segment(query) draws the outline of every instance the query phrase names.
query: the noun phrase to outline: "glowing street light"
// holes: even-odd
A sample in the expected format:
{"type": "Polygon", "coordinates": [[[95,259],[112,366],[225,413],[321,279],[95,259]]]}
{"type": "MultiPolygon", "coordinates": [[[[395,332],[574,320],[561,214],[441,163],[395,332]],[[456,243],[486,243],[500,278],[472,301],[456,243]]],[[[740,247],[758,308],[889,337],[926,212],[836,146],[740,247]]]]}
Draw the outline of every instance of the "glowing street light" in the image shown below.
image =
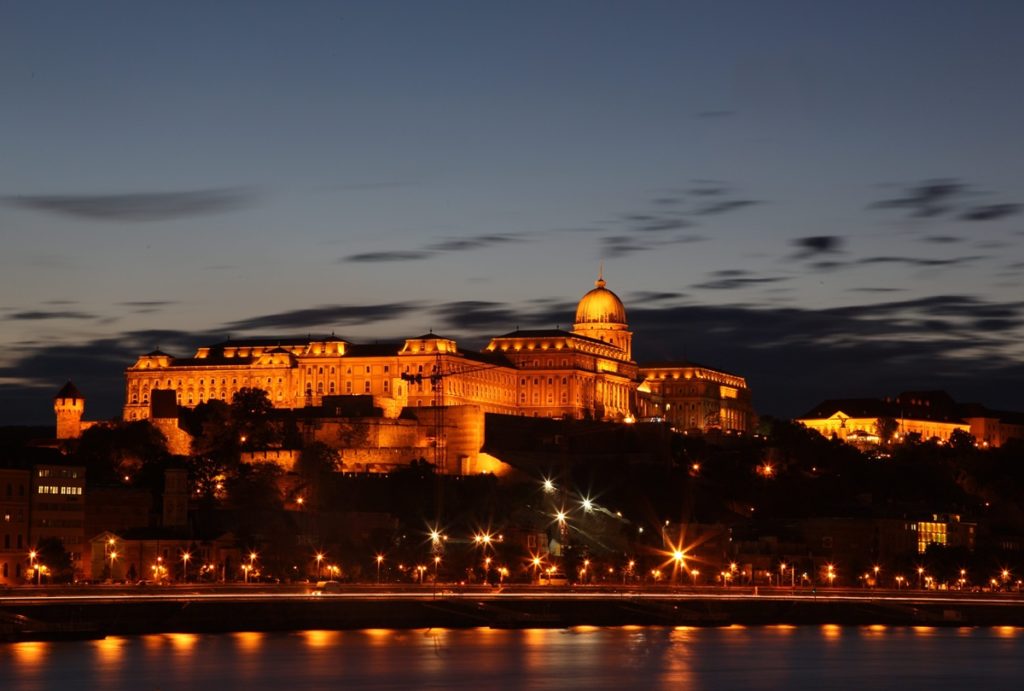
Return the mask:
{"type": "Polygon", "coordinates": [[[779,587],[783,587],[784,575],[788,565],[784,562],[780,562],[780,572],[779,587]]]}
{"type": "Polygon", "coordinates": [[[315,559],[317,566],[317,580],[320,580],[321,572],[321,564],[325,557],[325,554],[321,552],[317,552],[315,555],[315,559]]]}
{"type": "Polygon", "coordinates": [[[584,510],[584,511],[589,513],[593,511],[594,507],[592,500],[588,497],[584,497],[581,502],[581,506],[584,510]]]}
{"type": "Polygon", "coordinates": [[[111,582],[113,581],[114,563],[119,554],[115,551],[110,551],[109,555],[110,563],[110,578],[111,582]]]}
{"type": "Polygon", "coordinates": [[[918,589],[922,589],[922,582],[924,574],[925,569],[919,566],[917,569],[918,579],[918,589]]]}
{"type": "Polygon", "coordinates": [[[836,577],[835,567],[831,564],[826,564],[826,578],[828,579],[830,587],[834,584],[834,581],[836,577]]]}
{"type": "MultiPolygon", "coordinates": [[[[183,576],[186,583],[188,582],[188,563],[192,556],[190,552],[184,550],[181,557],[183,564],[183,576]]],[[[112,559],[111,573],[113,573],[113,561],[112,559]]]]}
{"type": "Polygon", "coordinates": [[[700,574],[700,571],[696,569],[691,569],[690,573],[693,582],[693,586],[696,587],[697,583],[697,579],[700,574]]]}
{"type": "Polygon", "coordinates": [[[37,585],[39,585],[40,578],[39,576],[40,572],[37,566],[36,561],[38,557],[38,552],[35,550],[30,550],[29,555],[30,563],[30,567],[33,572],[37,585]]]}
{"type": "Polygon", "coordinates": [[[555,486],[552,480],[548,478],[544,478],[542,486],[545,493],[553,493],[555,490],[555,486]]]}
{"type": "Polygon", "coordinates": [[[438,569],[441,558],[440,556],[434,556],[434,579],[435,585],[438,581],[438,569]]]}
{"type": "Polygon", "coordinates": [[[894,578],[897,584],[897,589],[900,590],[905,579],[902,575],[898,575],[894,578]]]}
{"type": "Polygon", "coordinates": [[[381,566],[384,559],[384,556],[378,553],[375,558],[376,563],[377,575],[377,583],[379,586],[381,579],[381,566]]]}

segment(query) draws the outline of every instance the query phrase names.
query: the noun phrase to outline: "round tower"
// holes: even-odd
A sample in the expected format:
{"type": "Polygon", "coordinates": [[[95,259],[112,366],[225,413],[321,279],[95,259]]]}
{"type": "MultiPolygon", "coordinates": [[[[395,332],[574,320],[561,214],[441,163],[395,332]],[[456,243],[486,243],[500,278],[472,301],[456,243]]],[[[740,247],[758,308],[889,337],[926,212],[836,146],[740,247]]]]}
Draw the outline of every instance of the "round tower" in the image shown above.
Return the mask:
{"type": "Polygon", "coordinates": [[[594,288],[585,294],[578,304],[573,329],[574,333],[608,343],[622,350],[626,360],[631,360],[631,333],[628,329],[624,305],[618,296],[606,287],[602,268],[594,288]]]}
{"type": "Polygon", "coordinates": [[[54,409],[56,417],[56,439],[78,439],[81,435],[85,401],[84,397],[77,389],[72,382],[68,381],[54,397],[54,409]]]}

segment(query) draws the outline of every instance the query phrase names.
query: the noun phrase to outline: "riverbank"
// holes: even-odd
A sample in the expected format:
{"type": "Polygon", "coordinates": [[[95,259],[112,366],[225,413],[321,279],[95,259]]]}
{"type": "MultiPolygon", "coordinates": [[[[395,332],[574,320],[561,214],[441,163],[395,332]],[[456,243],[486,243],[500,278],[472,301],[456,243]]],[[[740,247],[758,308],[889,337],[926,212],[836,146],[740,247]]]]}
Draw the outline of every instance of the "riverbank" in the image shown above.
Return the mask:
{"type": "Polygon", "coordinates": [[[143,592],[129,590],[79,593],[10,593],[0,598],[0,636],[12,639],[93,637],[168,632],[205,632],[433,628],[564,628],[576,626],[709,626],[790,624],[794,625],[991,626],[1024,626],[1024,600],[1016,594],[957,595],[856,592],[666,592],[583,590],[563,591],[522,588],[517,590],[463,589],[352,590],[336,594],[313,594],[302,588],[198,591],[154,587],[143,592]]]}

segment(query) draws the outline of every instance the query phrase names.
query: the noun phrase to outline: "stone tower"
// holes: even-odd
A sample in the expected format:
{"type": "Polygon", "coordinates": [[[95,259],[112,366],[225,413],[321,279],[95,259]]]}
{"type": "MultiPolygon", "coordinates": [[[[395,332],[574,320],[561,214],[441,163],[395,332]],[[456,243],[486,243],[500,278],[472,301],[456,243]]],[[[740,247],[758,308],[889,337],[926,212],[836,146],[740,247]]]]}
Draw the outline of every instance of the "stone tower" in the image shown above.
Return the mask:
{"type": "Polygon", "coordinates": [[[54,409],[56,417],[56,436],[59,440],[80,438],[82,431],[82,419],[84,411],[85,398],[69,380],[54,397],[54,409]]]}

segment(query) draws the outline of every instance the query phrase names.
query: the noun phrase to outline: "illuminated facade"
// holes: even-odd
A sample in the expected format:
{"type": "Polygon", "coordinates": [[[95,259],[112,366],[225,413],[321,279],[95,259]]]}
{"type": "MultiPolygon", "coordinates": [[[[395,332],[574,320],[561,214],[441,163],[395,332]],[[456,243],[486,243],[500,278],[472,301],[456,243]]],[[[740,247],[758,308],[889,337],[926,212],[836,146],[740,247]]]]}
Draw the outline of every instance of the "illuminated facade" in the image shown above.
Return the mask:
{"type": "Polygon", "coordinates": [[[655,363],[643,365],[640,369],[643,380],[641,387],[641,399],[645,404],[643,414],[648,417],[662,418],[679,431],[705,431],[712,429],[746,432],[752,431],[756,425],[756,415],[752,405],[750,391],[743,377],[718,370],[689,363],[655,363]]]}
{"type": "Polygon", "coordinates": [[[990,410],[979,404],[959,404],[944,391],[913,391],[902,393],[895,397],[880,399],[829,399],[795,420],[829,438],[835,438],[856,445],[870,445],[885,442],[885,420],[889,420],[892,441],[898,441],[910,435],[918,436],[923,441],[935,439],[945,444],[956,431],[972,435],[980,447],[999,446],[1012,438],[1024,438],[1024,414],[990,410]]]}
{"type": "Polygon", "coordinates": [[[703,430],[712,427],[749,431],[753,426],[753,412],[744,378],[711,369],[685,364],[666,364],[641,369],[632,358],[632,337],[622,302],[600,276],[594,287],[579,301],[572,330],[520,330],[492,338],[482,352],[460,350],[455,340],[431,333],[392,344],[358,345],[337,337],[230,340],[198,349],[192,358],[176,358],[157,350],[142,356],[126,371],[124,420],[148,419],[154,390],[173,391],[178,405],[190,408],[210,399],[228,401],[242,388],[263,388],[277,408],[295,409],[323,405],[326,396],[371,396],[387,417],[396,417],[403,407],[477,405],[483,412],[542,417],[630,421],[639,414],[666,418],[678,427],[703,430]]]}

